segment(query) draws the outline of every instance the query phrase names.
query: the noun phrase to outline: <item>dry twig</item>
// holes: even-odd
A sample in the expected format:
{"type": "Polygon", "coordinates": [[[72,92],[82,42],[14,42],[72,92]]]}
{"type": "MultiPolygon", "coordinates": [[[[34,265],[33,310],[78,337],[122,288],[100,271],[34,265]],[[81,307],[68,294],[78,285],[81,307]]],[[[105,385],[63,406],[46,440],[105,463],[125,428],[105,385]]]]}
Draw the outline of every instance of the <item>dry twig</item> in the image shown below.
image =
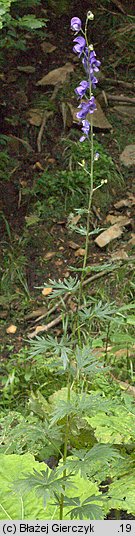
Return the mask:
{"type": "Polygon", "coordinates": [[[135,98],[131,98],[126,96],[119,95],[105,94],[107,95],[107,99],[113,101],[117,101],[125,103],[128,103],[132,105],[135,105],[135,98]]]}
{"type": "Polygon", "coordinates": [[[106,76],[103,75],[99,77],[99,85],[105,85],[106,82],[110,84],[111,85],[117,86],[121,86],[131,90],[134,90],[135,88],[135,83],[126,82],[122,80],[118,80],[113,78],[104,77],[106,76]]]}

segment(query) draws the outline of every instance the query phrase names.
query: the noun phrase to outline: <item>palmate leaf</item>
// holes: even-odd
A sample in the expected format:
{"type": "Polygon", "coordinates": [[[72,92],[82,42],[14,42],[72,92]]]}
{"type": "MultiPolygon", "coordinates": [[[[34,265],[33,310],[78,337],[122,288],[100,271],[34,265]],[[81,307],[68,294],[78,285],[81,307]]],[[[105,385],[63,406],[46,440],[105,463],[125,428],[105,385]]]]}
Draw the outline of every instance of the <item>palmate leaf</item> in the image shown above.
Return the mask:
{"type": "Polygon", "coordinates": [[[52,412],[51,427],[55,423],[62,419],[67,415],[73,416],[77,416],[77,418],[82,418],[87,420],[87,416],[95,415],[99,411],[108,413],[112,412],[112,410],[115,404],[111,399],[107,400],[102,397],[102,395],[95,393],[90,395],[86,393],[80,394],[75,392],[71,390],[70,402],[67,402],[67,389],[66,387],[54,393],[49,397],[49,401],[52,406],[52,412]]]}
{"type": "MultiPolygon", "coordinates": [[[[125,333],[115,332],[117,333],[112,333],[110,336],[110,341],[112,345],[113,345],[112,350],[113,352],[113,346],[115,350],[119,345],[121,349],[126,347],[130,345],[133,346],[134,344],[134,340],[135,340],[134,336],[130,335],[130,333],[125,333]]],[[[126,324],[126,328],[127,330],[127,326],[126,324]]]]}
{"type": "MultiPolygon", "coordinates": [[[[72,512],[76,506],[77,508],[75,515],[76,519],[80,519],[84,517],[86,519],[90,519],[92,514],[92,510],[90,510],[91,505],[93,510],[93,504],[98,507],[99,501],[102,509],[104,502],[102,495],[99,491],[97,484],[93,482],[88,479],[81,477],[80,471],[72,478],[73,482],[76,487],[76,496],[74,496],[74,489],[72,489],[72,484],[67,493],[66,494],[64,505],[64,519],[70,519],[74,518],[74,511],[72,515],[72,512]],[[81,505],[88,506],[88,511],[86,507],[85,513],[80,512],[81,505]],[[70,506],[70,511],[68,510],[70,506]]],[[[104,519],[104,515],[100,510],[100,515],[102,515],[101,519],[104,519]]],[[[94,518],[100,519],[98,517],[99,511],[97,511],[97,517],[94,518]]],[[[96,510],[95,513],[96,516],[96,510]]]]}
{"type": "MultiPolygon", "coordinates": [[[[56,450],[53,444],[53,448],[50,440],[49,439],[49,429],[47,436],[44,425],[40,424],[37,418],[33,424],[28,422],[24,420],[24,423],[19,424],[12,428],[10,432],[4,435],[2,439],[2,444],[0,450],[0,452],[7,454],[15,453],[22,454],[27,450],[35,455],[39,453],[43,447],[49,447],[45,450],[49,450],[50,454],[58,452],[58,446],[60,447],[61,444],[60,439],[60,433],[59,436],[59,441],[57,435],[57,440],[55,439],[56,450]]],[[[51,437],[51,430],[50,435],[51,437]]],[[[54,435],[55,437],[55,432],[54,435]]]]}
{"type": "Polygon", "coordinates": [[[100,320],[101,321],[109,321],[109,322],[113,319],[114,321],[114,316],[116,316],[118,312],[118,308],[116,306],[114,302],[110,303],[107,303],[103,304],[101,300],[100,301],[93,306],[93,305],[88,306],[82,309],[79,314],[80,317],[83,322],[87,320],[92,320],[90,319],[96,318],[100,320]]]}
{"type": "MultiPolygon", "coordinates": [[[[69,292],[70,294],[74,293],[73,294],[78,290],[80,283],[77,278],[78,277],[74,278],[73,279],[71,275],[67,280],[65,277],[63,283],[60,279],[58,282],[54,280],[49,279],[49,285],[52,287],[53,291],[50,296],[48,296],[50,299],[61,296],[66,293],[69,292]]],[[[44,284],[44,288],[48,287],[48,284],[44,284]]]]}
{"type": "Polygon", "coordinates": [[[88,451],[85,449],[76,450],[78,449],[72,449],[72,455],[68,457],[64,468],[68,469],[71,472],[77,474],[80,470],[80,473],[83,478],[87,478],[89,475],[89,478],[94,477],[100,482],[103,476],[108,476],[109,470],[109,463],[116,459],[120,460],[121,457],[119,452],[112,448],[107,445],[95,445],[88,451]]]}
{"type": "Polygon", "coordinates": [[[36,469],[33,469],[33,474],[29,473],[25,474],[23,479],[19,479],[14,482],[13,489],[16,492],[28,492],[34,489],[36,494],[38,498],[42,498],[44,507],[45,508],[49,499],[53,497],[56,493],[60,494],[64,492],[62,490],[70,487],[74,487],[73,482],[71,483],[70,476],[59,477],[56,470],[51,471],[47,466],[47,470],[43,470],[39,473],[36,469]]]}
{"type": "MultiPolygon", "coordinates": [[[[48,335],[49,336],[43,337],[36,336],[35,340],[33,341],[29,341],[30,345],[30,349],[29,353],[31,358],[41,355],[45,355],[45,357],[49,357],[47,356],[51,354],[55,355],[61,359],[61,361],[59,361],[59,365],[63,365],[63,352],[65,352],[68,359],[68,355],[72,354],[72,350],[68,345],[68,341],[69,340],[65,341],[65,337],[63,337],[58,342],[57,337],[53,337],[48,335]]],[[[45,365],[47,368],[48,364],[46,361],[45,365]]],[[[53,367],[54,369],[54,364],[53,367]]]]}
{"type": "MultiPolygon", "coordinates": [[[[99,361],[99,357],[97,360],[95,353],[95,350],[92,350],[89,345],[83,345],[82,349],[81,347],[80,349],[77,345],[75,351],[75,355],[78,371],[85,374],[88,374],[89,372],[94,374],[99,373],[100,369],[102,372],[103,368],[103,361],[99,361]]],[[[104,370],[105,372],[105,367],[104,370]]]]}
{"type": "Polygon", "coordinates": [[[87,416],[97,414],[97,412],[102,411],[100,412],[105,411],[105,412],[110,414],[111,410],[112,411],[115,404],[111,399],[106,399],[101,395],[96,393],[92,394],[85,394],[85,393],[77,397],[77,401],[76,402],[78,415],[80,415],[87,420],[87,416]]]}
{"type": "Polygon", "coordinates": [[[51,427],[60,420],[67,416],[72,415],[76,415],[77,411],[75,406],[71,402],[67,402],[63,400],[61,400],[58,406],[59,407],[55,407],[52,417],[50,421],[50,425],[51,427]]]}
{"type": "Polygon", "coordinates": [[[74,508],[70,511],[68,512],[71,516],[71,520],[74,519],[79,518],[81,521],[81,519],[100,520],[100,519],[103,520],[104,519],[104,515],[103,511],[100,507],[95,504],[90,503],[86,505],[87,504],[82,503],[82,504],[80,507],[74,508]]]}
{"type": "MultiPolygon", "coordinates": [[[[37,395],[37,399],[34,394],[34,403],[32,403],[32,394],[31,397],[29,406],[29,410],[39,415],[41,417],[40,421],[35,415],[29,415],[28,417],[24,417],[21,413],[17,412],[10,412],[5,417],[4,413],[1,417],[0,442],[0,453],[11,454],[11,453],[22,454],[26,451],[29,451],[31,454],[38,455],[43,448],[44,457],[47,458],[51,455],[56,455],[59,453],[61,445],[63,442],[63,432],[60,426],[53,426],[53,428],[49,428],[49,422],[45,416],[43,410],[43,408],[45,412],[45,404],[43,405],[38,397],[38,392],[37,395]]],[[[49,411],[50,413],[50,408],[48,403],[49,411]]],[[[42,397],[45,402],[44,396],[42,397]]]]}
{"type": "Polygon", "coordinates": [[[64,504],[66,506],[70,506],[74,504],[77,505],[71,510],[67,513],[71,515],[71,520],[74,519],[90,519],[94,520],[99,519],[104,519],[104,515],[103,511],[101,507],[93,503],[92,501],[102,501],[100,500],[102,499],[97,496],[92,495],[92,496],[88,498],[81,502],[79,497],[74,497],[72,500],[67,497],[65,497],[64,504]]]}

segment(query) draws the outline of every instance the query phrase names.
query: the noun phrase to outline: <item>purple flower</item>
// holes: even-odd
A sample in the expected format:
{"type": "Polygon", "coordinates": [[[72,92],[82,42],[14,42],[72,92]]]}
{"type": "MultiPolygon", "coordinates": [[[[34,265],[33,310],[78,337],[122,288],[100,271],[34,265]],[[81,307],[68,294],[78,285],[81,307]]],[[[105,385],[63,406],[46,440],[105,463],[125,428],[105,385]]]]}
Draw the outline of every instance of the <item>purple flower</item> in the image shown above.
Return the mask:
{"type": "Polygon", "coordinates": [[[84,133],[83,137],[82,135],[79,141],[82,142],[87,138],[88,138],[90,126],[90,124],[88,120],[83,120],[82,122],[83,126],[81,130],[83,131],[81,132],[85,132],[84,133]]]}
{"type": "Polygon", "coordinates": [[[99,66],[100,68],[101,62],[98,60],[96,60],[96,54],[94,50],[90,52],[90,56],[89,60],[90,64],[90,69],[91,67],[92,73],[94,71],[98,72],[99,70],[99,66]]]}
{"type": "Polygon", "coordinates": [[[81,120],[85,119],[88,113],[93,113],[96,108],[95,99],[93,95],[91,98],[91,99],[86,102],[82,102],[79,106],[80,110],[76,115],[77,118],[81,120]]]}
{"type": "Polygon", "coordinates": [[[77,37],[72,41],[77,43],[73,48],[73,52],[77,53],[79,56],[79,58],[84,50],[84,48],[86,44],[86,42],[84,38],[80,36],[77,37]]]}
{"type": "Polygon", "coordinates": [[[90,52],[90,54],[88,53],[88,49],[87,46],[85,49],[85,53],[83,58],[82,61],[84,68],[88,76],[90,75],[92,85],[95,90],[96,86],[96,85],[98,82],[97,78],[94,76],[95,72],[98,72],[100,67],[101,63],[100,61],[96,59],[96,54],[94,50],[90,52]]]}
{"type": "Polygon", "coordinates": [[[96,87],[96,85],[98,82],[97,78],[95,77],[93,73],[92,72],[90,77],[91,79],[91,83],[94,90],[96,87]]]}
{"type": "Polygon", "coordinates": [[[79,98],[82,98],[85,94],[86,91],[89,87],[89,83],[87,81],[83,80],[83,82],[82,80],[80,84],[75,90],[75,92],[79,98]]]}
{"type": "Polygon", "coordinates": [[[76,32],[80,31],[81,27],[81,20],[77,17],[73,17],[71,20],[71,29],[76,32]]]}

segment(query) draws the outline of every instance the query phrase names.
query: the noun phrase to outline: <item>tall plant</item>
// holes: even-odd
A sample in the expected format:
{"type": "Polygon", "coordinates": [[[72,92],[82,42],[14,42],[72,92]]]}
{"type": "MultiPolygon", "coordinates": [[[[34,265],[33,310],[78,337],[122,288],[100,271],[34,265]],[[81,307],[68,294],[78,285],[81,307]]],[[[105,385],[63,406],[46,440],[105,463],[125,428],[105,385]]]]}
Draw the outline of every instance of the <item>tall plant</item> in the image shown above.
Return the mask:
{"type": "MultiPolygon", "coordinates": [[[[79,85],[75,90],[76,96],[82,101],[79,105],[79,110],[76,116],[82,126],[82,130],[83,134],[80,139],[81,143],[88,139],[90,144],[90,165],[89,169],[85,168],[85,161],[81,164],[88,175],[90,180],[89,191],[89,198],[87,210],[86,209],[87,214],[86,229],[85,252],[82,271],[80,290],[80,299],[81,297],[82,286],[87,260],[89,243],[90,229],[90,217],[93,194],[96,188],[94,188],[94,163],[99,157],[99,153],[94,153],[94,145],[93,122],[93,114],[96,109],[96,101],[93,92],[96,87],[98,80],[95,75],[99,70],[101,64],[99,60],[97,60],[93,45],[88,42],[88,25],[89,21],[93,20],[94,16],[92,12],[88,10],[84,31],[83,29],[81,20],[77,17],[73,17],[71,20],[71,30],[77,34],[73,41],[75,44],[72,50],[79,56],[77,57],[82,58],[82,62],[85,72],[85,80],[82,80],[79,85]]],[[[98,188],[102,185],[100,184],[98,188]]]]}
{"type": "MultiPolygon", "coordinates": [[[[97,423],[97,417],[101,423],[106,417],[106,434],[110,412],[112,416],[116,410],[116,421],[120,411],[119,404],[116,408],[115,401],[91,391],[92,378],[97,374],[104,374],[106,370],[104,361],[94,353],[89,341],[90,337],[86,339],[80,336],[80,329],[78,329],[79,338],[77,339],[74,319],[70,335],[68,328],[68,315],[63,316],[63,334],[61,339],[56,337],[37,338],[31,351],[31,356],[39,359],[40,354],[45,355],[45,368],[64,376],[66,386],[59,391],[55,391],[48,401],[38,400],[33,399],[33,412],[37,406],[37,414],[40,415],[39,408],[42,414],[43,425],[38,432],[42,434],[43,428],[45,437],[58,454],[59,465],[53,472],[46,468],[39,475],[35,468],[34,474],[30,474],[17,484],[19,490],[27,488],[31,491],[35,488],[39,498],[43,496],[45,506],[48,502],[50,506],[56,507],[55,515],[61,519],[70,517],[75,518],[97,519],[104,518],[105,514],[114,502],[104,507],[105,502],[110,498],[106,496],[102,497],[98,487],[98,483],[113,475],[113,462],[118,472],[119,462],[125,475],[125,465],[118,450],[112,449],[113,435],[112,427],[110,443],[105,437],[104,442],[111,444],[102,444],[103,430],[97,423]],[[78,439],[86,430],[87,441],[83,440],[80,446],[78,439]],[[97,445],[93,434],[96,428],[97,445]],[[78,443],[75,445],[76,437],[78,443]],[[101,436],[101,443],[98,442],[101,436]]],[[[94,189],[94,162],[100,155],[94,154],[93,131],[93,114],[96,108],[95,98],[93,94],[97,81],[95,73],[99,71],[100,63],[96,58],[96,54],[91,44],[89,44],[87,34],[88,22],[94,18],[90,10],[87,14],[85,28],[83,32],[81,20],[77,17],[71,18],[71,28],[75,33],[73,50],[82,60],[86,75],[86,79],[81,81],[75,91],[77,96],[81,100],[77,116],[81,124],[82,130],[81,143],[88,138],[90,142],[90,170],[85,169],[90,178],[88,209],[87,207],[85,253],[80,282],[71,277],[63,282],[50,281],[53,288],[53,296],[62,298],[63,294],[69,295],[77,294],[79,306],[82,298],[82,288],[88,253],[90,230],[90,215],[94,189]]],[[[77,310],[82,314],[81,322],[95,318],[109,322],[112,315],[116,316],[117,312],[111,305],[111,312],[108,306],[104,308],[101,303],[92,309],[77,310]]],[[[117,434],[116,443],[120,442],[121,436],[117,434]]],[[[122,504],[117,500],[116,508],[122,504]]],[[[77,314],[77,321],[79,325],[79,314],[77,314]]],[[[47,519],[50,511],[46,510],[47,519]]],[[[134,413],[133,418],[130,422],[130,427],[134,419],[134,413]]]]}

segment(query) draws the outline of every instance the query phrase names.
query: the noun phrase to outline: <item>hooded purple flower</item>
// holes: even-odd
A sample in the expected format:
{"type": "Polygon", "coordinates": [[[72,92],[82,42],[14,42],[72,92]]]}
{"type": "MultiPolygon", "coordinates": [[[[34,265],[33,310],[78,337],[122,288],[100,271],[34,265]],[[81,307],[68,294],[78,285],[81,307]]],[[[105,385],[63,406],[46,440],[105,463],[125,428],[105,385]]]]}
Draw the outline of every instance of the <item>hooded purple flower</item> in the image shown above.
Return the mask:
{"type": "Polygon", "coordinates": [[[81,27],[81,20],[77,17],[73,17],[71,20],[71,29],[76,32],[80,31],[81,27]]]}
{"type": "Polygon", "coordinates": [[[91,98],[91,99],[86,102],[82,102],[79,106],[80,110],[76,115],[77,118],[81,120],[85,119],[88,113],[93,113],[96,108],[95,99],[93,95],[91,98]]]}
{"type": "Polygon", "coordinates": [[[83,120],[82,122],[83,126],[81,130],[83,131],[81,132],[85,132],[84,133],[83,137],[82,135],[79,141],[82,142],[87,138],[88,138],[90,126],[90,124],[88,120],[83,120]]]}
{"type": "Polygon", "coordinates": [[[83,80],[83,82],[82,80],[80,84],[75,90],[75,92],[79,98],[82,98],[85,94],[86,91],[89,87],[89,83],[87,81],[83,80]]]}
{"type": "Polygon", "coordinates": [[[96,85],[98,82],[97,78],[95,76],[95,72],[98,72],[101,64],[102,63],[98,60],[96,60],[96,54],[94,50],[89,53],[91,54],[88,54],[88,49],[86,46],[85,51],[85,53],[83,58],[82,61],[84,68],[88,76],[89,76],[89,72],[90,74],[91,82],[94,89],[96,88],[96,85]]]}
{"type": "Polygon", "coordinates": [[[91,77],[91,83],[94,90],[96,87],[96,85],[98,82],[97,78],[92,74],[94,73],[91,73],[90,79],[91,77]]]}
{"type": "Polygon", "coordinates": [[[84,50],[86,43],[85,39],[83,37],[79,36],[77,37],[72,41],[77,43],[73,48],[73,52],[77,53],[80,58],[81,55],[84,50]]]}
{"type": "Polygon", "coordinates": [[[94,71],[98,72],[99,70],[99,66],[100,68],[101,62],[98,60],[96,60],[96,54],[94,50],[90,52],[90,56],[89,60],[90,64],[90,69],[91,67],[92,73],[94,71]]]}

